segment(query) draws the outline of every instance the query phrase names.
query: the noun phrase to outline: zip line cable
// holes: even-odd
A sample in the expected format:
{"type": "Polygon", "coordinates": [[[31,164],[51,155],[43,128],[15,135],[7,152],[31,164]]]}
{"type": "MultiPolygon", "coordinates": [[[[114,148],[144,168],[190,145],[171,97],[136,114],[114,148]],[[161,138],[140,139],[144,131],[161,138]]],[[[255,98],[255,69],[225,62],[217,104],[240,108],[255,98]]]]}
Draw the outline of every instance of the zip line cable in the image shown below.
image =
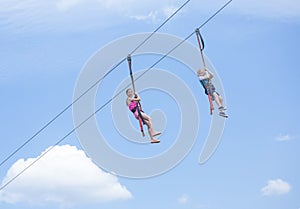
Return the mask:
{"type": "Polygon", "coordinates": [[[44,130],[58,118],[65,112],[74,104],[79,100],[87,93],[93,88],[110,73],[126,59],[123,59],[113,68],[109,71],[101,78],[97,81],[89,88],[77,98],[70,104],[66,107],[52,119],[47,123],[33,135],[28,139],[20,146],[16,149],[2,161],[1,160],[0,167],[6,162],[13,156],[30,142],[38,135],[44,130]]]}
{"type": "MultiPolygon", "coordinates": [[[[135,79],[133,80],[135,81],[139,79],[150,70],[165,58],[176,49],[191,37],[196,33],[196,30],[199,30],[204,26],[211,20],[226,7],[234,0],[230,0],[219,9],[203,23],[194,31],[190,34],[184,39],[180,42],[167,53],[159,59],[152,65],[140,75],[135,79]]],[[[123,91],[131,85],[129,84],[116,95],[118,95],[123,91]]],[[[115,96],[109,101],[111,102],[116,96],[115,96]]]]}
{"type": "MultiPolygon", "coordinates": [[[[0,167],[5,163],[19,151],[24,147],[51,124],[65,112],[74,104],[90,91],[92,89],[107,76],[114,70],[122,63],[127,59],[125,58],[124,58],[111,69],[102,77],[98,80],[89,88],[85,91],[77,98],[54,117],[47,123],[34,134],[29,138],[21,145],[17,148],[10,154],[4,159],[0,162],[0,167]]],[[[192,0],[188,0],[181,6],[171,15],[157,28],[146,38],[130,53],[132,54],[136,51],[150,39],[157,31],[161,28],[171,19],[184,7],[192,0]]]]}
{"type": "MultiPolygon", "coordinates": [[[[132,84],[129,84],[121,90],[115,95],[100,107],[92,114],[77,126],[74,128],[63,137],[59,140],[50,148],[40,156],[34,161],[26,167],[2,186],[0,187],[0,191],[2,190],[15,180],[17,178],[21,175],[32,166],[53,149],[54,147],[62,142],[69,136],[79,128],[92,117],[95,115],[111,102],[128,88],[132,84]]],[[[146,73],[165,58],[176,49],[186,41],[192,36],[194,35],[195,31],[193,31],[193,32],[180,42],[167,53],[158,60],[152,65],[144,72],[135,79],[135,81],[139,79],[146,73]]],[[[234,0],[230,0],[225,4],[218,10],[200,26],[196,29],[200,29],[204,26],[219,13],[228,5],[234,0]]]]}

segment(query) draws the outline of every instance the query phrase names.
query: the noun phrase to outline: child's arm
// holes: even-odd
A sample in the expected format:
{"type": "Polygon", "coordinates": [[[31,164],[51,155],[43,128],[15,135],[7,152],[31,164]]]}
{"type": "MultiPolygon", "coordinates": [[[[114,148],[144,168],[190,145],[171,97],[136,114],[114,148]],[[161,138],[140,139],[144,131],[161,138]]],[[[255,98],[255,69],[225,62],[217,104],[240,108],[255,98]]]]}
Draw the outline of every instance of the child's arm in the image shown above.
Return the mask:
{"type": "Polygon", "coordinates": [[[135,92],[134,97],[130,100],[133,101],[140,101],[141,100],[138,94],[135,92]]]}
{"type": "Polygon", "coordinates": [[[198,75],[199,80],[203,80],[208,79],[210,78],[209,73],[205,71],[204,75],[198,75]]]}
{"type": "Polygon", "coordinates": [[[135,98],[131,98],[131,101],[140,101],[140,97],[133,97],[135,98]]]}
{"type": "Polygon", "coordinates": [[[207,69],[209,68],[205,68],[205,69],[207,76],[208,79],[212,79],[214,75],[213,74],[212,72],[207,69]]]}
{"type": "Polygon", "coordinates": [[[128,98],[129,103],[133,101],[138,101],[136,102],[140,101],[140,98],[139,97],[137,98],[133,97],[135,98],[128,98]]]}
{"type": "Polygon", "coordinates": [[[127,107],[132,101],[136,101],[139,102],[140,100],[140,98],[139,97],[135,98],[137,97],[131,98],[128,97],[126,101],[127,107]]]}

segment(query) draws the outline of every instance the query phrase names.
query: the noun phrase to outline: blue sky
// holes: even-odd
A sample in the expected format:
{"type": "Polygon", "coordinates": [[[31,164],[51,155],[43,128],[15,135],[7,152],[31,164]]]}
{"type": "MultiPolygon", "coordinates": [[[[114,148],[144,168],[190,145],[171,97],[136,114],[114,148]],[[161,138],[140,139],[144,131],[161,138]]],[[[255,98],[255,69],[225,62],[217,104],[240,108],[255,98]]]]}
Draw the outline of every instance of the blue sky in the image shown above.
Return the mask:
{"type": "MultiPolygon", "coordinates": [[[[73,134],[51,151],[40,165],[36,164],[0,193],[0,208],[12,209],[17,208],[123,208],[162,208],[229,209],[246,208],[299,209],[300,175],[298,162],[299,156],[300,137],[298,121],[299,85],[300,78],[298,53],[300,46],[298,38],[300,34],[300,3],[294,0],[282,1],[278,0],[252,1],[234,1],[220,14],[206,25],[202,30],[206,45],[205,52],[213,64],[221,79],[225,91],[229,117],[226,124],[221,143],[212,157],[203,165],[198,165],[198,158],[208,132],[210,123],[207,100],[201,88],[190,73],[182,74],[183,65],[165,61],[158,67],[170,70],[188,84],[196,99],[201,117],[197,140],[189,154],[179,165],[162,175],[145,179],[132,179],[114,176],[98,168],[85,155],[77,137],[73,134]]],[[[2,0],[0,4],[0,49],[1,121],[0,159],[2,160],[65,107],[71,103],[77,79],[87,60],[97,51],[114,40],[127,35],[144,32],[151,32],[163,22],[169,14],[181,5],[183,1],[164,0],[147,2],[141,1],[99,1],[95,0],[17,1],[2,0]]],[[[23,149],[0,167],[0,176],[1,182],[10,177],[33,158],[37,157],[72,129],[73,123],[72,113],[70,109],[23,149]]],[[[200,25],[225,2],[217,1],[192,1],[160,31],[184,38],[200,25]]],[[[140,155],[156,154],[165,151],[175,140],[161,136],[161,144],[153,146],[134,147],[113,131],[114,127],[105,126],[105,134],[113,139],[112,143],[120,149],[125,153],[132,151],[140,155]]],[[[171,99],[155,92],[147,91],[142,94],[145,109],[163,108],[164,105],[152,103],[152,97],[158,98],[161,103],[173,105],[171,99]]],[[[172,133],[177,131],[169,125],[177,119],[177,114],[166,112],[168,124],[167,129],[172,133]]],[[[155,57],[150,57],[136,66],[146,69],[155,57]]],[[[109,117],[110,109],[105,107],[98,117],[109,117]]],[[[125,79],[127,75],[116,71],[113,75],[125,79]]],[[[187,40],[196,47],[196,37],[187,40]]],[[[96,104],[100,105],[101,97],[99,93],[96,104]]],[[[111,89],[117,88],[112,82],[111,89]]],[[[106,81],[108,85],[113,76],[106,81]]],[[[132,120],[134,127],[136,121],[132,120]]]]}

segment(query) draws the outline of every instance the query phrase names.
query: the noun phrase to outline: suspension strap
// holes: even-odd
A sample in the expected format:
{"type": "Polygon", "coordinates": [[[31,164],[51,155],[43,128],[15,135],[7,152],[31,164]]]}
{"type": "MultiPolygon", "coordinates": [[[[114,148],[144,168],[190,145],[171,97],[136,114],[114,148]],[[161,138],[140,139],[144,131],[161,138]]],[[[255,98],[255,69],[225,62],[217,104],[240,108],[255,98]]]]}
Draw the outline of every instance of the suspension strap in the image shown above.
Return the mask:
{"type": "MultiPolygon", "coordinates": [[[[144,118],[142,116],[141,111],[142,113],[142,108],[140,102],[137,103],[138,118],[141,132],[143,137],[145,136],[143,128],[143,124],[145,124],[144,118]]],[[[134,80],[132,70],[131,56],[130,53],[127,57],[128,64],[130,73],[131,81],[134,94],[136,93],[134,82],[134,80]]]]}
{"type": "Polygon", "coordinates": [[[143,138],[145,136],[143,128],[143,126],[145,123],[145,122],[142,116],[141,112],[142,110],[141,111],[138,105],[137,109],[139,117],[138,118],[140,127],[140,131],[141,131],[143,138]]]}
{"type": "MultiPolygon", "coordinates": [[[[200,32],[199,28],[198,27],[195,31],[197,38],[198,43],[200,50],[200,52],[204,68],[205,70],[206,68],[205,60],[204,58],[203,51],[205,46],[204,43],[203,39],[200,32]]],[[[203,85],[207,93],[209,102],[210,104],[210,114],[212,115],[214,108],[212,100],[212,96],[209,90],[209,86],[205,85],[203,85]]]]}
{"type": "Polygon", "coordinates": [[[127,57],[128,64],[130,73],[131,80],[133,89],[134,94],[136,92],[135,89],[134,81],[133,77],[132,68],[131,60],[131,56],[130,53],[127,57]]]}

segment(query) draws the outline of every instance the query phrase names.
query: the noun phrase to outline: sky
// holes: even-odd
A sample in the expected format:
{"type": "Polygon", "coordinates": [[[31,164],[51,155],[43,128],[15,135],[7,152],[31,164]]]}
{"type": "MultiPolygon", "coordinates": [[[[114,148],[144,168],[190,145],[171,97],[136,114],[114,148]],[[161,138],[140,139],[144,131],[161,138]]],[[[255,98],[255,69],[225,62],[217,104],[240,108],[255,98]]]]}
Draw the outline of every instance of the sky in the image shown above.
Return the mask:
{"type": "MultiPolygon", "coordinates": [[[[267,209],[299,209],[300,180],[299,157],[300,136],[298,119],[300,115],[297,106],[299,100],[300,64],[298,54],[300,46],[300,2],[293,0],[243,0],[233,0],[225,9],[201,29],[205,44],[204,52],[221,81],[229,117],[226,121],[220,143],[211,157],[203,164],[199,164],[199,157],[210,129],[212,118],[209,114],[208,100],[192,70],[185,65],[171,58],[166,58],[155,67],[168,74],[166,84],[173,88],[182,84],[187,88],[175,93],[156,89],[161,78],[149,75],[145,83],[154,85],[140,93],[144,110],[153,116],[154,127],[163,131],[159,144],[143,144],[130,141],[117,130],[116,125],[120,121],[131,125],[138,135],[138,123],[128,111],[123,117],[117,117],[109,104],[96,115],[97,126],[111,147],[118,152],[133,158],[154,159],[158,155],[166,153],[180,140],[191,140],[177,137],[183,129],[182,118],[184,114],[192,113],[191,119],[199,119],[193,145],[171,168],[151,177],[139,178],[126,177],[100,167],[91,150],[86,150],[83,141],[92,139],[94,135],[81,138],[79,133],[72,133],[60,143],[55,144],[75,127],[73,109],[69,109],[0,167],[0,186],[4,184],[37,159],[41,158],[11,183],[0,191],[0,208],[10,209],[53,208],[73,209],[90,208],[137,209],[164,208],[183,209],[187,208],[202,209],[267,209]],[[185,103],[174,97],[178,95],[193,94],[194,101],[184,100],[190,107],[182,109],[185,103]],[[193,111],[192,106],[195,102],[197,109],[193,111]]],[[[121,2],[114,0],[60,0],[50,1],[24,0],[0,0],[0,84],[1,106],[0,161],[2,161],[68,105],[72,104],[73,96],[83,71],[102,49],[125,37],[153,31],[185,1],[172,0],[146,1],[126,0],[121,2]]],[[[192,0],[158,32],[183,39],[189,35],[226,2],[221,0],[207,1],[192,0]]],[[[121,82],[130,84],[127,63],[123,63],[105,78],[97,90],[94,105],[99,107],[109,100],[121,82]]],[[[148,68],[162,55],[150,54],[133,56],[133,70],[137,72],[148,68]]],[[[107,53],[105,59],[112,59],[118,55],[119,51],[107,53]]],[[[192,36],[187,42],[197,48],[196,36],[192,36]]],[[[126,110],[123,93],[117,104],[126,110]]],[[[114,165],[104,154],[98,152],[98,157],[114,165]]],[[[150,171],[154,168],[146,164],[141,168],[150,171]]],[[[100,61],[98,72],[105,70],[100,61]]],[[[136,140],[147,142],[147,136],[136,140]]],[[[142,83],[137,83],[136,89],[142,88],[142,83]]],[[[218,118],[216,110],[213,117],[218,118]]],[[[184,50],[178,54],[187,54],[184,50]]],[[[191,122],[188,127],[196,125],[191,122]]]]}

